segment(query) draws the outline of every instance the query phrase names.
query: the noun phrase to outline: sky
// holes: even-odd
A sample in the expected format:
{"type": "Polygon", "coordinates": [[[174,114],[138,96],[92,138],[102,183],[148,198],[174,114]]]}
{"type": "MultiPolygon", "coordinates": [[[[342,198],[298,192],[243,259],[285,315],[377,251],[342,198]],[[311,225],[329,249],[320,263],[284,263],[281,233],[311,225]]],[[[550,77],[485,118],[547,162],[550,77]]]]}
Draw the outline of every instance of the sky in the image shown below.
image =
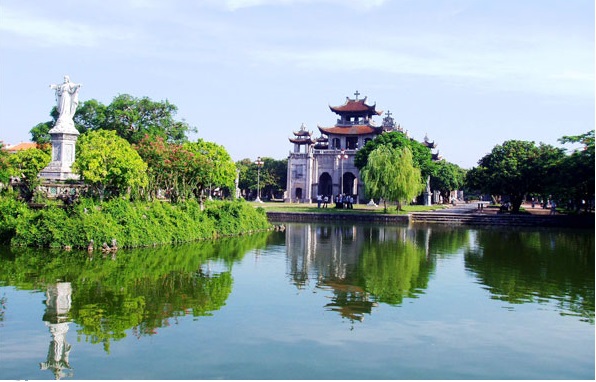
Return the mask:
{"type": "MultiPolygon", "coordinates": [[[[95,99],[107,105],[119,94],[169,101],[178,107],[177,118],[198,129],[189,139],[201,138],[224,146],[234,161],[259,156],[285,160],[293,146],[288,140],[303,122],[316,138],[320,135],[317,126],[328,127],[335,124],[337,117],[328,107],[341,105],[357,91],[379,110],[392,112],[392,117],[416,140],[434,140],[443,159],[469,169],[498,144],[514,139],[561,146],[557,140],[566,135],[579,135],[595,128],[595,12],[593,0],[127,0],[46,1],[0,0],[0,140],[9,145],[31,140],[30,128],[51,119],[49,114],[56,101],[49,84],[61,83],[65,74],[75,83],[81,83],[80,101],[95,99]]],[[[380,125],[383,116],[374,119],[380,125]]]]}

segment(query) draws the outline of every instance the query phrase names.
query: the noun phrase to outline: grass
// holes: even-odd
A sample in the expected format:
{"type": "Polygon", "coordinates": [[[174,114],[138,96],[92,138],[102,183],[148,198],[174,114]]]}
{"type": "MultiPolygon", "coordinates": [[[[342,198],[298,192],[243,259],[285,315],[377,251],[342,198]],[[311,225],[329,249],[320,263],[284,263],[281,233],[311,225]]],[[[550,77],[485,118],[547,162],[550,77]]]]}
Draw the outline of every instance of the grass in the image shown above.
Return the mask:
{"type": "MultiPolygon", "coordinates": [[[[294,212],[298,213],[302,212],[319,213],[350,214],[385,214],[382,204],[376,207],[362,204],[354,204],[353,209],[336,209],[334,204],[329,204],[327,208],[317,208],[317,203],[291,203],[269,202],[257,203],[251,202],[249,203],[256,207],[262,207],[268,212],[294,212]]],[[[407,214],[413,212],[422,212],[426,211],[439,210],[445,208],[441,205],[424,206],[418,205],[413,205],[403,206],[403,211],[396,212],[396,205],[388,205],[388,214],[407,214]]]]}

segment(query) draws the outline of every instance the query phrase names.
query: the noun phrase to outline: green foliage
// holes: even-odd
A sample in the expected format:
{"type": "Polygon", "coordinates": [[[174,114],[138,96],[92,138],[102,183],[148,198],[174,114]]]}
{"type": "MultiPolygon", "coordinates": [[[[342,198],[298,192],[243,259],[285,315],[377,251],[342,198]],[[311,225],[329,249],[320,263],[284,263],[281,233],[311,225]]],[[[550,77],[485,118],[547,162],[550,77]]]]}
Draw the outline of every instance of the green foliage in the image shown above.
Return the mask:
{"type": "Polygon", "coordinates": [[[187,164],[190,170],[190,177],[197,179],[197,191],[202,191],[206,189],[212,190],[219,187],[234,190],[235,188],[234,182],[236,178],[236,168],[234,163],[229,154],[224,147],[215,143],[199,139],[195,142],[185,142],[182,147],[193,155],[193,160],[187,164]]]}
{"type": "Polygon", "coordinates": [[[256,198],[257,187],[260,187],[261,196],[263,199],[278,198],[283,197],[283,193],[287,185],[287,159],[281,160],[277,160],[267,157],[261,158],[263,164],[259,171],[260,175],[259,177],[257,166],[249,157],[235,163],[239,173],[239,182],[238,186],[246,198],[252,198],[251,193],[256,198]]]}
{"type": "MultiPolygon", "coordinates": [[[[78,251],[67,252],[54,250],[48,251],[26,248],[12,248],[10,257],[0,252],[0,279],[21,289],[44,290],[51,288],[58,279],[72,284],[72,302],[68,318],[77,324],[77,339],[103,345],[105,351],[109,354],[111,343],[132,334],[139,337],[153,335],[160,328],[169,326],[171,319],[186,315],[197,317],[207,316],[223,307],[232,290],[233,280],[231,271],[233,264],[251,249],[265,246],[268,233],[256,235],[174,246],[128,250],[113,257],[95,252],[91,255],[78,251]],[[221,264],[221,271],[215,273],[209,269],[212,263],[221,264]]],[[[124,206],[112,206],[117,209],[124,206]]]]}
{"type": "Polygon", "coordinates": [[[422,182],[420,170],[414,166],[411,152],[409,148],[395,149],[386,145],[381,145],[371,152],[368,158],[368,162],[361,172],[362,178],[365,185],[366,194],[372,198],[383,198],[385,202],[385,210],[387,210],[386,201],[397,202],[399,210],[402,203],[411,200],[424,189],[424,183],[422,182]]]}
{"type": "Polygon", "coordinates": [[[237,235],[270,229],[264,209],[256,209],[243,200],[205,202],[205,212],[197,201],[191,200],[175,204],[164,202],[131,202],[118,198],[103,202],[97,202],[91,199],[83,199],[70,210],[66,210],[56,205],[51,205],[41,210],[30,210],[23,204],[9,197],[2,197],[0,201],[0,211],[2,215],[0,222],[0,237],[5,243],[9,241],[13,246],[26,246],[58,248],[68,246],[75,248],[86,248],[92,239],[98,249],[103,242],[110,243],[112,239],[116,239],[119,247],[137,247],[189,242],[222,236],[237,235]]]}
{"type": "Polygon", "coordinates": [[[27,207],[26,203],[17,200],[16,195],[6,194],[8,195],[0,195],[0,244],[8,244],[16,232],[16,227],[19,219],[23,219],[27,220],[26,215],[31,213],[31,210],[27,207]]]}
{"type": "Polygon", "coordinates": [[[542,144],[536,146],[534,142],[511,140],[494,147],[491,152],[479,160],[479,165],[468,172],[466,182],[470,188],[475,188],[493,195],[508,195],[511,199],[513,211],[517,212],[526,194],[533,192],[539,193],[545,191],[554,180],[557,174],[555,168],[564,157],[563,149],[557,149],[551,146],[542,144]]]}
{"type": "Polygon", "coordinates": [[[354,162],[358,169],[363,169],[367,164],[371,153],[380,146],[388,146],[395,149],[402,149],[408,147],[412,154],[413,163],[421,172],[422,177],[425,179],[434,172],[434,165],[432,161],[432,154],[428,147],[417,141],[408,137],[404,134],[400,132],[384,133],[378,136],[373,140],[366,143],[363,148],[359,150],[356,154],[354,162]]]}
{"type": "Polygon", "coordinates": [[[10,155],[4,148],[3,142],[0,142],[0,191],[7,185],[10,179],[11,173],[11,165],[9,161],[10,155]]]}
{"type": "Polygon", "coordinates": [[[101,199],[107,195],[116,196],[126,193],[131,189],[147,186],[147,165],[127,141],[119,137],[112,131],[100,130],[87,132],[79,138],[76,149],[76,159],[72,167],[74,172],[80,174],[85,182],[91,186],[101,199]]]}
{"type": "Polygon", "coordinates": [[[429,279],[430,268],[424,252],[423,247],[411,242],[398,241],[388,241],[371,245],[367,242],[364,248],[360,261],[366,291],[372,294],[377,301],[397,305],[402,303],[404,297],[414,297],[422,290],[427,288],[429,279]]]}
{"type": "Polygon", "coordinates": [[[269,226],[266,215],[265,210],[261,208],[256,209],[242,199],[237,199],[231,202],[223,201],[211,201],[206,203],[205,213],[212,219],[218,222],[218,232],[222,235],[234,235],[240,233],[250,233],[254,231],[267,229],[269,226]]]}
{"type": "MultiPolygon", "coordinates": [[[[73,118],[75,126],[80,133],[97,130],[112,130],[130,143],[139,143],[146,134],[161,137],[170,142],[183,142],[187,140],[186,134],[197,130],[183,121],[176,121],[175,116],[177,112],[177,107],[167,101],[153,101],[147,97],[137,98],[127,94],[122,94],[115,97],[109,105],[105,105],[94,99],[82,102],[77,109],[73,118]]],[[[57,107],[53,107],[50,114],[53,120],[38,124],[30,130],[33,142],[42,143],[47,143],[51,140],[48,132],[54,125],[58,117],[57,107]]]]}
{"type": "Polygon", "coordinates": [[[105,129],[115,130],[120,136],[132,144],[140,142],[146,134],[153,136],[159,136],[171,142],[182,142],[186,140],[186,133],[191,130],[190,126],[185,121],[175,121],[174,117],[177,112],[177,107],[167,101],[155,102],[147,97],[137,98],[127,94],[121,94],[114,98],[111,104],[107,106],[105,113],[105,129]]]}
{"type": "Polygon", "coordinates": [[[449,202],[449,193],[453,190],[461,190],[465,183],[465,179],[466,171],[455,164],[442,160],[435,163],[435,170],[433,174],[430,178],[430,183],[431,189],[436,190],[440,192],[445,202],[449,202]]]}
{"type": "Polygon", "coordinates": [[[33,197],[36,187],[40,185],[41,181],[38,177],[39,172],[43,169],[50,163],[51,157],[47,151],[39,148],[35,148],[31,149],[23,150],[9,156],[8,159],[8,163],[10,166],[9,172],[13,176],[19,177],[21,181],[21,193],[25,200],[28,201],[33,197]]]}
{"type": "Polygon", "coordinates": [[[595,150],[594,129],[584,134],[577,136],[564,136],[559,141],[563,143],[581,143],[583,146],[581,150],[575,150],[561,162],[557,176],[556,189],[552,191],[565,200],[572,200],[577,208],[583,207],[587,210],[595,207],[588,202],[594,200],[596,182],[595,177],[596,172],[595,167],[595,150]]]}

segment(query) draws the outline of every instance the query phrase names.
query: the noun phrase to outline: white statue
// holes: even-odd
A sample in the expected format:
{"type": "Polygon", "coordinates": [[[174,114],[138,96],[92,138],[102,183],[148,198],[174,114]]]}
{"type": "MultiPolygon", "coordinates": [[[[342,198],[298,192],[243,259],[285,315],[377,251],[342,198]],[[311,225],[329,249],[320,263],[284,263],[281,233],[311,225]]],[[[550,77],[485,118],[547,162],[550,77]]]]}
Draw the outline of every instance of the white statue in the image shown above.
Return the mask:
{"type": "Polygon", "coordinates": [[[73,118],[78,105],[78,93],[82,85],[70,82],[69,76],[65,75],[63,84],[53,84],[49,87],[55,90],[57,105],[57,109],[59,113],[59,117],[54,128],[52,130],[56,132],[68,130],[75,130],[73,118]]]}

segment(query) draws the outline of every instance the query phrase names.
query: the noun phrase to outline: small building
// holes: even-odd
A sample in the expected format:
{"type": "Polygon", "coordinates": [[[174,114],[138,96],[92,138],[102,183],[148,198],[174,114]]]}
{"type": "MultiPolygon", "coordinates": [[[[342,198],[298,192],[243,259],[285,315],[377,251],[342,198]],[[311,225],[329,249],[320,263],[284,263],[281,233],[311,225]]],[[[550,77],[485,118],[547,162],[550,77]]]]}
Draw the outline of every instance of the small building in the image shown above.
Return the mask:
{"type": "Polygon", "coordinates": [[[11,154],[17,153],[17,152],[29,149],[33,149],[38,147],[38,144],[34,142],[21,142],[21,143],[14,145],[7,145],[3,147],[4,150],[11,154]]]}
{"type": "MultiPolygon", "coordinates": [[[[336,106],[329,106],[330,110],[338,116],[335,124],[329,127],[317,126],[320,135],[314,139],[312,131],[308,131],[304,123],[300,127],[289,140],[295,146],[288,156],[287,191],[285,201],[290,202],[307,203],[314,202],[318,195],[330,197],[330,202],[334,195],[343,194],[353,196],[355,203],[365,202],[364,198],[364,186],[361,180],[359,170],[354,164],[354,158],[359,148],[383,132],[398,131],[408,135],[393,119],[391,112],[387,111],[381,125],[377,125],[372,117],[382,116],[383,111],[376,109],[376,104],[367,104],[367,97],[359,99],[360,92],[356,91],[354,99],[347,97],[344,105],[336,106]]],[[[431,149],[436,148],[436,144],[425,137],[425,145],[431,149]]],[[[433,155],[433,159],[439,159],[438,153],[433,155]]]]}

